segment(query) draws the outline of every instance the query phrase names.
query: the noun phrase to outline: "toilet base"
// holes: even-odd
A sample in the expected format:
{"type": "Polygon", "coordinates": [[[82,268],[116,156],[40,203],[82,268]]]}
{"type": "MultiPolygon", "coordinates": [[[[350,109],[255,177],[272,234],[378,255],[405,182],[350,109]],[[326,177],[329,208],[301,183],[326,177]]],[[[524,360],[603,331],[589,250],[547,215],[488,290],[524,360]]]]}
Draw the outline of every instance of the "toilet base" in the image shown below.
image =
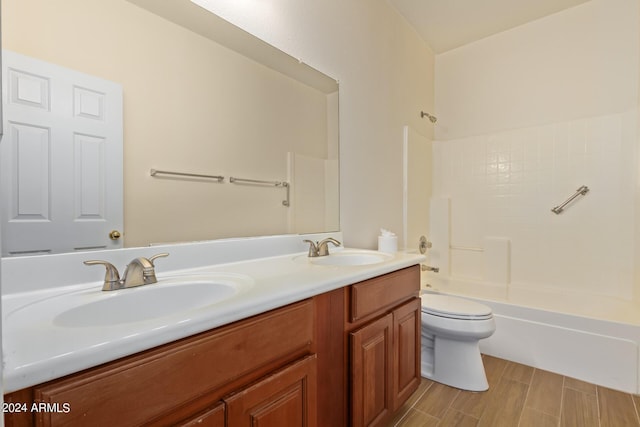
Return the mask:
{"type": "Polygon", "coordinates": [[[479,348],[479,340],[471,340],[457,341],[435,336],[430,336],[434,339],[433,346],[422,346],[422,367],[421,372],[422,376],[437,382],[457,388],[470,391],[485,391],[489,388],[479,348]]]}

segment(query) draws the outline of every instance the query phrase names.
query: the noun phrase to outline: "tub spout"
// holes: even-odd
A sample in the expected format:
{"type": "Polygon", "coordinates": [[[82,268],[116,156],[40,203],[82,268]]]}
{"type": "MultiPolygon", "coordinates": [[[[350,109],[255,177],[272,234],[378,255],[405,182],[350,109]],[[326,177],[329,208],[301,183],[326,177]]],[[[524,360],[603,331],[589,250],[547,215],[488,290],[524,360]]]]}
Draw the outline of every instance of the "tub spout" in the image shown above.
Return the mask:
{"type": "Polygon", "coordinates": [[[439,271],[439,267],[433,267],[422,264],[421,265],[421,271],[430,271],[436,273],[440,272],[439,271]]]}

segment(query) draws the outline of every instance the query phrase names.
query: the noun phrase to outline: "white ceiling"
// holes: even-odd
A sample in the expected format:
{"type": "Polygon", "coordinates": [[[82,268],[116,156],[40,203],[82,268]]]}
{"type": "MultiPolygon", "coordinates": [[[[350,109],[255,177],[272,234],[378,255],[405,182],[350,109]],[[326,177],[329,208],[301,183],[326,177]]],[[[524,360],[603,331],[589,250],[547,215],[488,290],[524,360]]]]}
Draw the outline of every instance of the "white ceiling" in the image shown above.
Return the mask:
{"type": "Polygon", "coordinates": [[[436,53],[440,53],[506,30],[580,4],[590,0],[388,0],[417,31],[436,53]]]}

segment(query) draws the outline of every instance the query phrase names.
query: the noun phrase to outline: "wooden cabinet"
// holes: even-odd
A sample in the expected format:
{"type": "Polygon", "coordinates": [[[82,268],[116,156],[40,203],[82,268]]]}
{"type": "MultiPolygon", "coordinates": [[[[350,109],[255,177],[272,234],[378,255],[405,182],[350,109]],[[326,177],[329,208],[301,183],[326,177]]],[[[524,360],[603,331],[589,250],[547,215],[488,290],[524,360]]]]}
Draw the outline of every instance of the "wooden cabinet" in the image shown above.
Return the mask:
{"type": "Polygon", "coordinates": [[[225,427],[225,406],[224,402],[218,402],[218,403],[202,412],[188,419],[176,424],[177,427],[225,427]]]}
{"type": "MultiPolygon", "coordinates": [[[[53,405],[68,405],[69,411],[48,411],[5,415],[6,426],[135,426],[144,424],[157,426],[190,425],[202,420],[203,425],[220,425],[219,420],[229,417],[225,398],[252,384],[267,383],[284,366],[311,355],[315,332],[315,312],[313,299],[294,304],[113,362],[5,396],[7,402],[27,403],[29,407],[35,402],[53,405]]],[[[308,388],[314,386],[315,373],[307,372],[302,399],[314,398],[304,403],[307,413],[315,414],[315,396],[308,388]]],[[[309,370],[315,369],[315,362],[307,362],[304,366],[309,370]]]]}
{"type": "Polygon", "coordinates": [[[314,354],[295,362],[276,372],[266,376],[255,383],[227,396],[210,408],[188,419],[174,424],[179,427],[250,427],[254,426],[269,427],[280,427],[284,426],[299,427],[316,427],[317,416],[316,411],[316,355],[314,354]]]}
{"type": "Polygon", "coordinates": [[[351,388],[352,426],[369,426],[382,425],[392,411],[392,396],[390,392],[392,385],[392,369],[393,347],[392,338],[393,316],[389,314],[351,333],[350,339],[351,361],[350,365],[351,388]]]}
{"type": "Polygon", "coordinates": [[[281,427],[285,426],[304,427],[315,427],[317,418],[316,411],[316,355],[307,357],[296,363],[229,397],[224,399],[227,406],[227,420],[229,426],[248,427],[256,426],[267,427],[281,427]]]}
{"type": "Polygon", "coordinates": [[[309,299],[46,383],[5,395],[5,402],[48,405],[62,410],[5,414],[5,426],[11,426],[201,426],[326,427],[384,425],[417,387],[420,380],[420,333],[419,266],[414,266],[316,296],[309,299]]]}
{"type": "Polygon", "coordinates": [[[421,302],[419,298],[415,298],[393,311],[393,325],[394,351],[392,385],[392,407],[394,412],[399,409],[410,396],[418,387],[421,379],[420,371],[421,367],[421,302]]]}
{"type": "Polygon", "coordinates": [[[349,333],[350,363],[350,423],[353,427],[385,425],[393,414],[420,385],[420,319],[421,307],[420,300],[417,296],[419,291],[419,270],[410,268],[354,285],[350,289],[347,318],[347,329],[349,333]]]}

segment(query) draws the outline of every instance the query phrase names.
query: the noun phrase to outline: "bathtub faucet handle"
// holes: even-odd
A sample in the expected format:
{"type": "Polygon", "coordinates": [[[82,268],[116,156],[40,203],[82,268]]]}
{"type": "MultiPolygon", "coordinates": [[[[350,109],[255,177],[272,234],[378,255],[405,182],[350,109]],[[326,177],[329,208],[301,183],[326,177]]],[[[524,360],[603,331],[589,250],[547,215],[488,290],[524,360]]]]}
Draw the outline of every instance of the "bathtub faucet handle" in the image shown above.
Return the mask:
{"type": "Polygon", "coordinates": [[[425,236],[421,236],[419,239],[419,251],[421,254],[425,254],[427,250],[428,249],[432,248],[432,244],[430,241],[429,242],[425,236]]]}

